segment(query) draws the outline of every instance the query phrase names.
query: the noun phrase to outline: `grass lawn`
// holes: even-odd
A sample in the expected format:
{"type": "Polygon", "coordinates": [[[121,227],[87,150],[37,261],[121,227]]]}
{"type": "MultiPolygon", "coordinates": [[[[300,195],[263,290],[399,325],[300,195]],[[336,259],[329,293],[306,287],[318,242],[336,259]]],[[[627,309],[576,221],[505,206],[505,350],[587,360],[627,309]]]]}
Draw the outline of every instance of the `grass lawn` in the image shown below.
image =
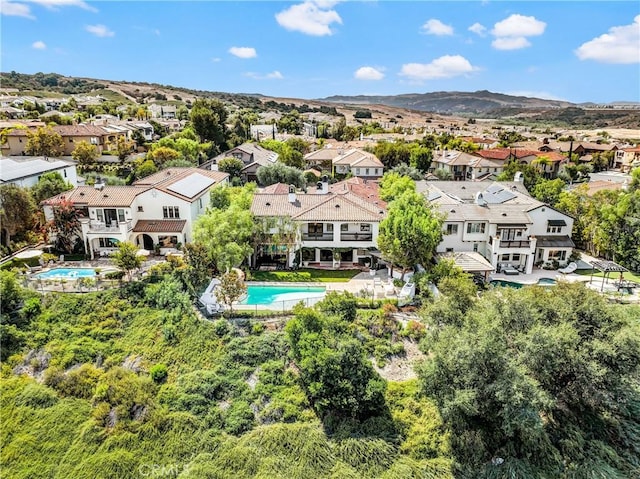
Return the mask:
{"type": "Polygon", "coordinates": [[[293,282],[347,282],[361,271],[357,270],[331,270],[309,269],[301,269],[294,271],[257,271],[251,273],[251,279],[255,281],[293,282]]]}
{"type": "MultiPolygon", "coordinates": [[[[624,279],[628,281],[632,281],[640,284],[640,275],[630,272],[624,272],[623,275],[624,279]]],[[[591,270],[579,270],[574,273],[581,275],[586,276],[591,276],[591,270]]],[[[614,280],[619,280],[619,273],[613,272],[608,274],[608,278],[614,280]]],[[[605,274],[596,270],[593,276],[602,278],[605,274]]]]}

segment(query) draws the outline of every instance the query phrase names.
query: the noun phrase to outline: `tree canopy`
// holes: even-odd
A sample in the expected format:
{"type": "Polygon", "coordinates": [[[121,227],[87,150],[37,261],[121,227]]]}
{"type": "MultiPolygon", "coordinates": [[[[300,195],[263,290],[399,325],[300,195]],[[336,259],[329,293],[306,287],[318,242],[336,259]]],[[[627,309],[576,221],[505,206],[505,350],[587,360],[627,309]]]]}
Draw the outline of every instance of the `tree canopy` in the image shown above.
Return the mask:
{"type": "Polygon", "coordinates": [[[39,179],[37,184],[32,187],[31,192],[36,203],[39,203],[44,200],[74,188],[71,184],[65,181],[59,172],[49,172],[42,175],[39,179]]]}
{"type": "Polygon", "coordinates": [[[304,188],[306,185],[306,179],[302,170],[277,162],[270,165],[258,167],[256,174],[258,181],[261,186],[267,186],[278,183],[292,184],[298,188],[304,188]]]}
{"type": "Polygon", "coordinates": [[[50,127],[40,127],[35,131],[27,130],[27,143],[25,147],[25,151],[28,155],[54,157],[60,155],[64,152],[64,146],[62,136],[50,127]]]}
{"type": "Polygon", "coordinates": [[[202,143],[212,142],[214,151],[218,152],[226,150],[228,135],[226,124],[228,114],[224,104],[218,100],[199,99],[194,102],[190,113],[191,123],[196,133],[199,137],[202,143]]]}
{"type": "Polygon", "coordinates": [[[443,324],[438,314],[426,315],[430,333],[424,345],[427,358],[419,370],[423,391],[437,403],[445,421],[452,433],[452,444],[460,477],[621,477],[631,477],[639,469],[637,433],[640,429],[638,374],[640,362],[640,329],[632,309],[611,307],[596,293],[579,284],[562,284],[552,289],[532,288],[516,291],[507,288],[485,295],[464,312],[460,322],[443,324]]]}
{"type": "Polygon", "coordinates": [[[391,202],[388,208],[387,217],[382,220],[379,227],[378,247],[386,258],[404,269],[412,268],[417,264],[427,265],[441,240],[443,219],[426,201],[425,197],[411,190],[407,190],[391,202]]]}

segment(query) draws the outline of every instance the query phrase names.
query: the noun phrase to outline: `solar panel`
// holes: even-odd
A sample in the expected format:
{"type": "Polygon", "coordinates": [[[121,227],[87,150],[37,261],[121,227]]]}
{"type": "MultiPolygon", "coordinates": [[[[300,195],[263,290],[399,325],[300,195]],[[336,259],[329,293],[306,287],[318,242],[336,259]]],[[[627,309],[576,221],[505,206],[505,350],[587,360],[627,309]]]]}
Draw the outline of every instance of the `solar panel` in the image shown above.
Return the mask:
{"type": "Polygon", "coordinates": [[[510,191],[503,188],[503,187],[494,184],[487,188],[483,194],[483,198],[487,203],[494,204],[498,204],[503,203],[516,197],[516,195],[510,191]]]}
{"type": "Polygon", "coordinates": [[[167,189],[183,196],[190,198],[192,198],[202,191],[209,187],[215,183],[213,179],[198,173],[193,173],[188,176],[175,182],[167,187],[167,189]]]}

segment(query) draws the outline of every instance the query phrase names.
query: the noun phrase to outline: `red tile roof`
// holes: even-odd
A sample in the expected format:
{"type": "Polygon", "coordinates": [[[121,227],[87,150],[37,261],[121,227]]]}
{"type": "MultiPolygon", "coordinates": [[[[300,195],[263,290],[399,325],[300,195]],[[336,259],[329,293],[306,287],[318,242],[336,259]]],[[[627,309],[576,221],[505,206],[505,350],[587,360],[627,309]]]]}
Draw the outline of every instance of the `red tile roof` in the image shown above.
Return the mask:
{"type": "Polygon", "coordinates": [[[186,220],[138,220],[133,229],[133,232],[150,233],[179,233],[183,231],[186,224],[186,220]]]}

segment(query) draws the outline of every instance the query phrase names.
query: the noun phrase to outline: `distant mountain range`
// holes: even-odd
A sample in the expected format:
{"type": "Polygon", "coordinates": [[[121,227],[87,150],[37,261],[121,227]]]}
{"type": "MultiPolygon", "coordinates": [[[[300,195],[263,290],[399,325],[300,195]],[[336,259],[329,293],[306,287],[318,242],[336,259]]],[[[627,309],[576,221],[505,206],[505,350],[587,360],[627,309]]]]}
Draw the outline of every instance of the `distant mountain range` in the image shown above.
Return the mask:
{"type": "MultiPolygon", "coordinates": [[[[512,110],[535,110],[539,111],[572,107],[580,107],[591,108],[600,106],[593,103],[579,105],[567,101],[542,99],[522,96],[514,96],[482,90],[473,92],[438,92],[405,94],[388,96],[332,96],[320,99],[322,101],[337,103],[360,104],[380,104],[402,108],[448,114],[490,114],[507,109],[512,110]]],[[[611,106],[630,105],[632,102],[617,102],[611,106]]]]}

